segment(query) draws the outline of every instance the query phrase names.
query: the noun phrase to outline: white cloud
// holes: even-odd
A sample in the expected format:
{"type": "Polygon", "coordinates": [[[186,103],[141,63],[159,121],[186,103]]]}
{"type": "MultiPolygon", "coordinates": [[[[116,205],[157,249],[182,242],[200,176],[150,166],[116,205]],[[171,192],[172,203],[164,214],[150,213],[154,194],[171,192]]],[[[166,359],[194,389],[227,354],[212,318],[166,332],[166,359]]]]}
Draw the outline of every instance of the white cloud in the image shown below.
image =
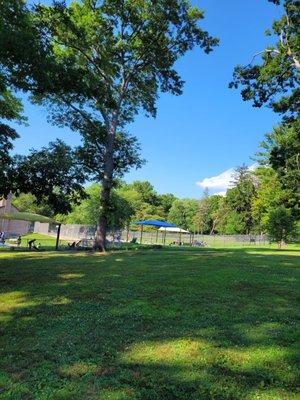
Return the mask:
{"type": "Polygon", "coordinates": [[[225,197],[226,195],[226,191],[222,191],[214,193],[214,195],[217,195],[225,197]]]}
{"type": "Polygon", "coordinates": [[[204,189],[204,188],[213,189],[218,189],[224,191],[226,191],[233,179],[234,170],[235,169],[231,168],[227,170],[216,176],[204,178],[202,181],[198,181],[196,184],[200,187],[204,189]]]}
{"type": "MultiPolygon", "coordinates": [[[[196,185],[204,189],[208,187],[209,191],[216,192],[214,191],[219,190],[216,194],[224,196],[226,194],[226,190],[230,187],[234,177],[235,168],[231,168],[215,176],[211,177],[207,177],[205,178],[201,181],[196,182],[196,185]]],[[[249,170],[252,171],[257,167],[257,164],[252,164],[254,165],[249,166],[249,170]]]]}

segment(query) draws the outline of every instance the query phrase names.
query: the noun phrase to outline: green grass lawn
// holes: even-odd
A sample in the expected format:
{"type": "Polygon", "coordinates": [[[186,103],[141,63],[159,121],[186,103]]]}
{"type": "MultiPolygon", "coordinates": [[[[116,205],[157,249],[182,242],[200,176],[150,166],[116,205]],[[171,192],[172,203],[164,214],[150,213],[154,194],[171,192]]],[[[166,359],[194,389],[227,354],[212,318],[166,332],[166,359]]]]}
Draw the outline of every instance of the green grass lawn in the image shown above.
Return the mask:
{"type": "Polygon", "coordinates": [[[25,399],[44,400],[48,399],[149,400],[233,400],[254,399],[269,400],[300,399],[297,395],[297,316],[299,316],[297,279],[300,265],[300,247],[280,251],[265,248],[199,249],[168,248],[155,250],[121,251],[107,255],[82,253],[20,252],[0,252],[0,399],[25,399]]]}

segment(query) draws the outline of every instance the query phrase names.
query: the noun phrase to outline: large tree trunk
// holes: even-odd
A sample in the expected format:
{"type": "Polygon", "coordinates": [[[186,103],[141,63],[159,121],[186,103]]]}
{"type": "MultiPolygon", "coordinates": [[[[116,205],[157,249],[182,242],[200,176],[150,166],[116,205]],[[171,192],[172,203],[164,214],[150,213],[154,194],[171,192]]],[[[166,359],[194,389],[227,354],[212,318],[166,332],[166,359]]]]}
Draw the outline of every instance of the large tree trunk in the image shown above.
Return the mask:
{"type": "Polygon", "coordinates": [[[105,252],[106,250],[106,238],[107,228],[108,216],[110,205],[111,180],[112,179],[106,179],[102,181],[101,198],[100,202],[101,212],[97,225],[97,228],[95,238],[95,249],[105,252]]]}
{"type": "Polygon", "coordinates": [[[113,158],[114,154],[114,144],[116,132],[117,124],[116,118],[112,123],[108,133],[104,167],[102,183],[100,202],[101,212],[100,217],[97,224],[97,228],[95,238],[95,249],[105,252],[106,250],[106,238],[108,217],[110,210],[110,197],[113,181],[113,176],[114,162],[113,158]]]}

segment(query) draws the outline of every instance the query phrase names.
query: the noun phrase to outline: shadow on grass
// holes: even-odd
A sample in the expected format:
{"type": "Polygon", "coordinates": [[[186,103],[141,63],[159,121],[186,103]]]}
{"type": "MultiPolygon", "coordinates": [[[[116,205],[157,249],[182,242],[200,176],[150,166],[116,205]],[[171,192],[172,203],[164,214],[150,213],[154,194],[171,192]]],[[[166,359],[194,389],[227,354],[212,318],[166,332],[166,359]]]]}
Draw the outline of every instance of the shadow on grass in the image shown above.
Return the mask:
{"type": "Polygon", "coordinates": [[[0,395],[5,399],[137,399],[141,400],[184,399],[291,399],[296,391],[296,346],[297,288],[295,284],[298,257],[286,254],[247,254],[247,251],[218,249],[211,253],[207,250],[172,249],[117,253],[105,256],[95,255],[88,257],[84,254],[25,253],[16,257],[1,259],[0,269],[1,289],[0,340],[1,356],[0,395]]]}

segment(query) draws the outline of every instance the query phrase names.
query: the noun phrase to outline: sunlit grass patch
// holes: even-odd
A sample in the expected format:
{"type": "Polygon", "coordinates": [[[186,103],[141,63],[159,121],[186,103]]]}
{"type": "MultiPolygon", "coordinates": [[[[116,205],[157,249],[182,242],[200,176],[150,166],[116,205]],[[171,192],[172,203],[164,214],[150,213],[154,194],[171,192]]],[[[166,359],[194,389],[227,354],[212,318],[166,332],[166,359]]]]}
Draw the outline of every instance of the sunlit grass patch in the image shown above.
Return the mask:
{"type": "Polygon", "coordinates": [[[134,391],[129,387],[124,388],[120,389],[116,389],[113,387],[109,388],[100,390],[99,395],[100,396],[96,397],[97,399],[106,400],[128,400],[135,399],[134,391]]]}
{"type": "Polygon", "coordinates": [[[212,345],[205,341],[186,339],[177,339],[179,340],[167,341],[159,343],[155,342],[149,342],[136,344],[125,352],[121,359],[125,362],[131,363],[150,364],[160,363],[167,364],[192,364],[197,358],[197,361],[204,360],[208,357],[211,357],[212,351],[213,350],[212,345]]]}
{"type": "Polygon", "coordinates": [[[8,312],[15,309],[22,308],[36,304],[32,301],[29,301],[28,298],[28,293],[27,293],[23,291],[10,291],[8,292],[0,293],[0,313],[7,312],[8,312]]]}
{"type": "Polygon", "coordinates": [[[75,279],[84,277],[84,274],[82,273],[65,273],[63,274],[59,274],[60,278],[67,280],[71,279],[75,279]]]}
{"type": "Polygon", "coordinates": [[[81,377],[81,376],[93,374],[97,369],[97,364],[87,363],[80,361],[82,362],[77,362],[71,365],[65,365],[60,367],[59,369],[59,373],[62,377],[73,378],[81,377]]]}

